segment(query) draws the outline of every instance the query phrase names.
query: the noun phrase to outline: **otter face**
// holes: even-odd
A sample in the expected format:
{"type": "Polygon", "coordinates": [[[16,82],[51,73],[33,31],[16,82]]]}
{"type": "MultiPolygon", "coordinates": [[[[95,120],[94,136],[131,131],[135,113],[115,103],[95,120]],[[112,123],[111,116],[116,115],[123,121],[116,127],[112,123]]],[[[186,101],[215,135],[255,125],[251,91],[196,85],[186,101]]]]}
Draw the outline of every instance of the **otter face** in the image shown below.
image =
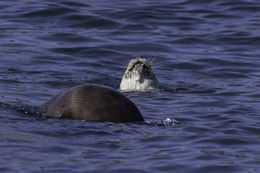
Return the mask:
{"type": "Polygon", "coordinates": [[[147,61],[145,58],[137,57],[130,61],[126,71],[125,72],[120,85],[120,90],[147,90],[158,89],[158,81],[156,77],[152,71],[151,66],[152,66],[152,62],[147,61]]]}

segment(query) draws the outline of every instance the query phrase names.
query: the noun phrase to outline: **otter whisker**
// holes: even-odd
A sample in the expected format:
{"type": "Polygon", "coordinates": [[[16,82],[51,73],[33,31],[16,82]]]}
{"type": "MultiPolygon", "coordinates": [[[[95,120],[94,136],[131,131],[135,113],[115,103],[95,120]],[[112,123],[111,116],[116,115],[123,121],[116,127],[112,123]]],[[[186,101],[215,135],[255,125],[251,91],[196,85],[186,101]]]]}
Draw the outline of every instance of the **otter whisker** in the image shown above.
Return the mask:
{"type": "Polygon", "coordinates": [[[147,66],[152,66],[153,64],[158,62],[159,60],[159,58],[157,57],[152,57],[146,60],[147,64],[146,62],[147,66]]]}

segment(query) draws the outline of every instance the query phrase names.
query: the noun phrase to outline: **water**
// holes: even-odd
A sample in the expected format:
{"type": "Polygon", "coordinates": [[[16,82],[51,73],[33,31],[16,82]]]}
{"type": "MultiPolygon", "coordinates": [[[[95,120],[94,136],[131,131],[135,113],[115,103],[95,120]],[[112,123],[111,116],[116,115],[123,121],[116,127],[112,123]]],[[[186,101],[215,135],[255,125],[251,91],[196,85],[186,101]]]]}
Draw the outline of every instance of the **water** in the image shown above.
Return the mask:
{"type": "Polygon", "coordinates": [[[260,98],[260,1],[254,0],[220,1],[196,0],[157,1],[143,0],[125,2],[121,1],[45,0],[1,0],[0,5],[0,90],[0,172],[159,172],[260,172],[260,106],[259,102],[260,98]],[[154,65],[153,70],[160,82],[161,92],[135,93],[125,93],[140,109],[147,123],[114,124],[110,123],[91,123],[79,121],[44,118],[34,115],[35,109],[60,91],[83,83],[100,84],[114,88],[118,88],[121,78],[130,59],[135,56],[158,57],[159,61],[154,65]],[[177,120],[179,124],[164,123],[168,120],[177,120]]]}

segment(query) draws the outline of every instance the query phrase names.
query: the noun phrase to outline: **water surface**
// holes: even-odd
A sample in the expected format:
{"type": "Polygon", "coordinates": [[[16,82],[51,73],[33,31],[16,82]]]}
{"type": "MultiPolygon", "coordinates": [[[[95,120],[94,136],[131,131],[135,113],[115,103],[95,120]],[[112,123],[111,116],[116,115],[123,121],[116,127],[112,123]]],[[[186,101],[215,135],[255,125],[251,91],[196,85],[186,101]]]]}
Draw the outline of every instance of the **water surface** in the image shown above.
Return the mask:
{"type": "Polygon", "coordinates": [[[123,2],[119,1],[47,0],[1,0],[0,5],[0,146],[0,172],[7,172],[158,172],[260,172],[260,165],[260,101],[260,20],[260,3],[256,0],[239,0],[232,2],[221,0],[196,0],[156,1],[144,0],[123,2]],[[180,125],[170,125],[142,123],[117,124],[111,123],[91,123],[80,121],[40,118],[33,113],[38,107],[57,93],[74,86],[85,83],[105,85],[117,89],[121,78],[130,59],[136,56],[157,57],[159,61],[154,65],[153,69],[164,92],[125,93],[138,106],[146,120],[152,122],[165,120],[169,118],[177,120],[180,125]]]}

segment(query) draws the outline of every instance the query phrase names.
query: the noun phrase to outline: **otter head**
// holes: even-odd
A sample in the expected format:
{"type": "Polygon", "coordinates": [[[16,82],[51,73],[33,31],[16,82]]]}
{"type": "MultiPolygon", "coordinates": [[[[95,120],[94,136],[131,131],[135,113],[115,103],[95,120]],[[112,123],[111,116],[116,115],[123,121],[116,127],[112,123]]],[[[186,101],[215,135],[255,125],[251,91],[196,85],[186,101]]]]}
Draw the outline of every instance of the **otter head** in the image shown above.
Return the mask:
{"type": "Polygon", "coordinates": [[[151,66],[152,68],[152,62],[150,61],[148,61],[144,58],[140,57],[136,57],[130,61],[120,84],[120,90],[135,90],[133,91],[142,90],[149,90],[158,89],[158,81],[156,77],[152,71],[151,66]]]}

